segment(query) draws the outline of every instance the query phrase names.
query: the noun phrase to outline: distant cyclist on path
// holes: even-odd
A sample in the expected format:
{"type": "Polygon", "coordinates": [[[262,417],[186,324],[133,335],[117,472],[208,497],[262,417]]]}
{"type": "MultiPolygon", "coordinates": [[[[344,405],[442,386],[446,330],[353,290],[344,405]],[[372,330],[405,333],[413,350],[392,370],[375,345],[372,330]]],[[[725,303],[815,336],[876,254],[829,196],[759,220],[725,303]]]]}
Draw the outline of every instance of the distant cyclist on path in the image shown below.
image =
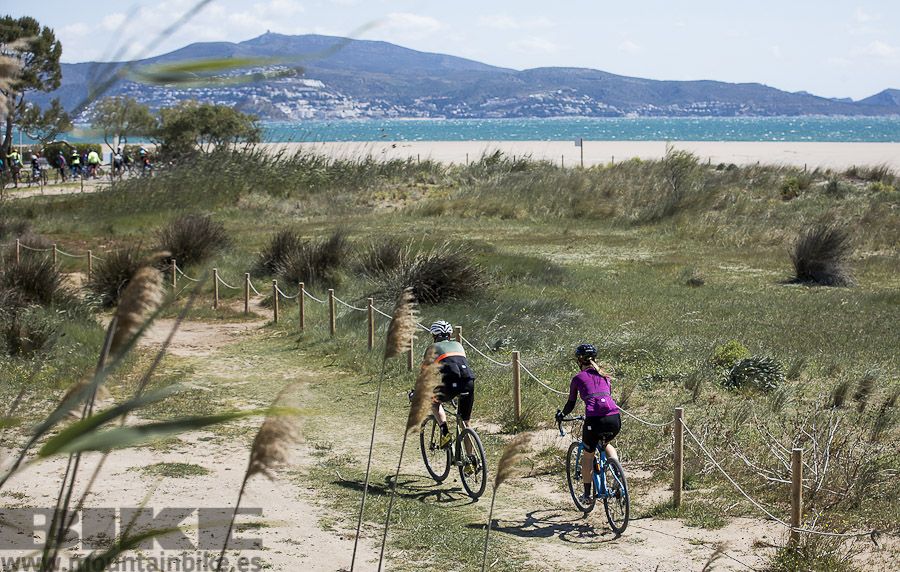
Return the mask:
{"type": "Polygon", "coordinates": [[[610,377],[602,371],[595,361],[598,354],[596,347],[591,344],[580,344],[575,351],[575,357],[581,371],[571,379],[569,397],[562,411],[557,410],[556,417],[558,421],[574,410],[579,396],[585,403],[585,416],[582,440],[585,447],[581,466],[584,489],[582,499],[586,505],[591,502],[592,486],[592,474],[594,463],[594,454],[602,438],[606,443],[605,450],[608,457],[618,460],[617,451],[608,441],[618,434],[621,428],[621,420],[619,409],[611,395],[610,377]]]}
{"type": "Polygon", "coordinates": [[[449,432],[446,414],[441,404],[459,396],[458,414],[463,423],[467,427],[470,420],[474,404],[475,381],[476,377],[469,365],[464,348],[460,342],[450,339],[453,329],[452,325],[448,321],[440,320],[433,323],[429,329],[435,342],[426,350],[426,356],[430,350],[435,357],[435,361],[441,364],[440,369],[443,387],[441,392],[435,399],[432,407],[432,411],[439,424],[441,432],[440,447],[446,447],[453,439],[449,432]]]}

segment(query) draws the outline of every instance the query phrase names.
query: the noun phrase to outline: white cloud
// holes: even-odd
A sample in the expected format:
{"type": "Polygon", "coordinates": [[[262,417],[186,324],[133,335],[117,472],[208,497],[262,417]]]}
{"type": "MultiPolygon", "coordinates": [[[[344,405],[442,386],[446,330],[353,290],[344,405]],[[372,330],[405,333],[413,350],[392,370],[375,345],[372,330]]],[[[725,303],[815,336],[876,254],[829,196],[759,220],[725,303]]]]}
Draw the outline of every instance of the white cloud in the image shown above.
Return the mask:
{"type": "Polygon", "coordinates": [[[259,12],[266,19],[282,20],[283,18],[298,14],[305,11],[304,7],[301,3],[294,0],[270,0],[267,2],[259,2],[253,4],[254,11],[259,12]]]}
{"type": "Polygon", "coordinates": [[[853,50],[854,55],[866,56],[884,58],[890,58],[899,54],[900,54],[900,48],[888,44],[882,41],[874,41],[864,46],[858,47],[853,50]]]}
{"type": "Polygon", "coordinates": [[[541,17],[527,20],[520,20],[512,17],[507,14],[493,14],[480,16],[478,20],[478,26],[501,30],[527,30],[544,29],[553,27],[557,24],[545,17],[541,17]]]}
{"type": "Polygon", "coordinates": [[[782,59],[783,57],[782,51],[780,46],[779,45],[775,45],[770,48],[771,52],[775,59],[782,59]]]}
{"type": "Polygon", "coordinates": [[[512,42],[508,45],[511,50],[521,53],[530,54],[551,54],[558,53],[561,48],[559,45],[545,38],[533,36],[512,42]]]}
{"type": "Polygon", "coordinates": [[[385,29],[395,40],[402,43],[411,40],[425,38],[444,28],[442,23],[436,19],[429,16],[425,16],[412,13],[401,12],[399,13],[391,13],[380,22],[378,27],[385,29]]]}
{"type": "Polygon", "coordinates": [[[617,50],[624,53],[633,54],[639,53],[642,51],[642,47],[634,42],[630,40],[626,40],[617,45],[617,50]]]}
{"type": "Polygon", "coordinates": [[[861,8],[857,8],[854,14],[854,19],[857,23],[864,24],[878,20],[880,16],[870,14],[860,7],[861,8]]]}
{"type": "Polygon", "coordinates": [[[125,23],[126,17],[124,13],[113,13],[105,16],[101,21],[101,26],[104,30],[111,31],[117,31],[125,23]]]}

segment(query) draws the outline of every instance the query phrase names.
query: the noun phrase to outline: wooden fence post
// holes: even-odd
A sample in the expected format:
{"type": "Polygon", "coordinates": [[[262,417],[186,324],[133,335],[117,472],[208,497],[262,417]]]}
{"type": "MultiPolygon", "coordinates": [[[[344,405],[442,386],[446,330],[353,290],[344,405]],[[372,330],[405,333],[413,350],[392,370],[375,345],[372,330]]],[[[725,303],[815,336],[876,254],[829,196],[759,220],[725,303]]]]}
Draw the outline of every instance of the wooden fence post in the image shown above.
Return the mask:
{"type": "Polygon", "coordinates": [[[277,280],[273,279],[272,282],[273,313],[273,319],[274,323],[278,323],[279,319],[279,295],[278,291],[277,280]]]}
{"type": "Polygon", "coordinates": [[[16,241],[15,255],[15,259],[17,266],[20,262],[20,258],[21,246],[20,239],[17,238],[16,241]]]}
{"type": "Polygon", "coordinates": [[[87,275],[88,281],[90,281],[92,277],[93,267],[93,259],[92,250],[88,250],[88,266],[87,275]]]}
{"type": "Polygon", "coordinates": [[[57,267],[58,259],[58,250],[57,245],[58,244],[54,243],[52,253],[53,251],[52,257],[53,265],[57,267]]]}
{"type": "Polygon", "coordinates": [[[520,377],[521,373],[520,364],[520,351],[512,351],[512,371],[513,393],[513,404],[516,424],[519,422],[521,414],[521,390],[520,377]]]}
{"type": "Polygon", "coordinates": [[[374,298],[369,297],[368,300],[368,304],[367,308],[368,312],[368,350],[371,351],[374,349],[375,339],[375,323],[374,298]]]}
{"type": "Polygon", "coordinates": [[[410,340],[409,349],[407,356],[407,365],[408,371],[412,371],[414,364],[414,351],[415,353],[414,344],[415,337],[413,333],[410,340]]]}
{"type": "Polygon", "coordinates": [[[800,538],[800,534],[797,529],[801,526],[803,511],[802,486],[803,478],[802,449],[793,447],[791,455],[791,519],[790,523],[792,528],[790,534],[790,543],[797,543],[800,538]]]}
{"type": "Polygon", "coordinates": [[[299,292],[298,296],[299,304],[299,327],[300,331],[304,331],[305,327],[305,300],[306,296],[305,291],[305,282],[299,282],[299,292]]]}
{"type": "Polygon", "coordinates": [[[674,432],[674,467],[673,490],[673,505],[677,510],[681,505],[682,500],[683,478],[683,408],[675,408],[673,428],[674,432]]]}
{"type": "Polygon", "coordinates": [[[336,321],[335,298],[334,289],[328,289],[329,322],[330,337],[334,337],[336,333],[336,321]]]}
{"type": "Polygon", "coordinates": [[[214,294],[213,309],[217,310],[219,303],[219,282],[218,269],[213,267],[214,289],[214,294]]]}
{"type": "Polygon", "coordinates": [[[177,261],[173,258],[171,261],[172,289],[176,289],[177,285],[177,261]]]}
{"type": "Polygon", "coordinates": [[[244,313],[249,315],[250,297],[250,273],[245,273],[244,290],[244,313]]]}
{"type": "Polygon", "coordinates": [[[457,342],[462,343],[462,326],[458,325],[459,326],[455,326],[455,339],[457,342]]]}

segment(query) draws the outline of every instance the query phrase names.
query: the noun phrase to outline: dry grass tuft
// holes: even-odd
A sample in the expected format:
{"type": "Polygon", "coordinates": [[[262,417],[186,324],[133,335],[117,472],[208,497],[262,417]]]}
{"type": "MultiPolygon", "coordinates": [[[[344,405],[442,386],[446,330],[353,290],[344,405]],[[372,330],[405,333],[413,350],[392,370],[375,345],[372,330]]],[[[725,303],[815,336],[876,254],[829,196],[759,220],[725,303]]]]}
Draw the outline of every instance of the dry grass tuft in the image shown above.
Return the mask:
{"type": "Polygon", "coordinates": [[[520,464],[524,459],[531,446],[531,442],[533,438],[533,434],[529,433],[518,434],[512,441],[510,441],[506,446],[498,463],[494,481],[494,489],[496,489],[502,484],[515,476],[520,464]]]}
{"type": "Polygon", "coordinates": [[[139,330],[148,317],[159,308],[164,298],[163,277],[159,270],[150,266],[142,266],[131,278],[123,293],[115,315],[117,319],[116,330],[114,334],[110,349],[111,355],[116,355],[120,353],[131,339],[139,330]]]}
{"type": "Polygon", "coordinates": [[[248,479],[255,475],[260,474],[274,481],[274,470],[288,462],[290,450],[290,446],[298,441],[297,418],[286,395],[297,386],[290,385],[279,393],[275,400],[272,411],[261,425],[252,445],[249,463],[245,478],[248,479]]]}
{"type": "Polygon", "coordinates": [[[386,338],[384,360],[396,357],[410,351],[415,333],[417,318],[414,299],[411,288],[407,288],[399,295],[394,309],[386,338]]]}
{"type": "Polygon", "coordinates": [[[829,286],[853,286],[855,282],[848,267],[853,248],[849,232],[844,227],[826,224],[820,224],[809,228],[798,237],[793,246],[791,257],[794,268],[794,276],[791,281],[795,283],[829,286]]]}
{"type": "Polygon", "coordinates": [[[440,391],[442,378],[440,373],[439,364],[435,362],[433,353],[430,349],[421,368],[416,381],[406,427],[407,432],[417,430],[424,419],[430,412],[434,396],[440,391]]]}

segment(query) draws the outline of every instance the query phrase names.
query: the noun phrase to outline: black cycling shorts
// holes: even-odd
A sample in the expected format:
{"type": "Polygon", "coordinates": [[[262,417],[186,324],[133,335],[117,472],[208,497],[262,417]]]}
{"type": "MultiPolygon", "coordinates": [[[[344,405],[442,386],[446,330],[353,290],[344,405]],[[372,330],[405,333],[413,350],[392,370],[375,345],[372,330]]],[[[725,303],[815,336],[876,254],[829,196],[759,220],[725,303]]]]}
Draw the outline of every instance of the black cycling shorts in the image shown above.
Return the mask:
{"type": "Polygon", "coordinates": [[[594,452],[601,441],[605,444],[617,436],[621,428],[621,415],[617,413],[612,415],[600,417],[586,417],[584,421],[582,441],[587,452],[594,452]]]}
{"type": "Polygon", "coordinates": [[[463,421],[470,421],[474,403],[474,380],[460,381],[446,382],[441,387],[442,392],[438,397],[439,402],[447,402],[455,397],[459,396],[457,413],[463,421]],[[463,393],[467,395],[459,395],[463,393]]]}

